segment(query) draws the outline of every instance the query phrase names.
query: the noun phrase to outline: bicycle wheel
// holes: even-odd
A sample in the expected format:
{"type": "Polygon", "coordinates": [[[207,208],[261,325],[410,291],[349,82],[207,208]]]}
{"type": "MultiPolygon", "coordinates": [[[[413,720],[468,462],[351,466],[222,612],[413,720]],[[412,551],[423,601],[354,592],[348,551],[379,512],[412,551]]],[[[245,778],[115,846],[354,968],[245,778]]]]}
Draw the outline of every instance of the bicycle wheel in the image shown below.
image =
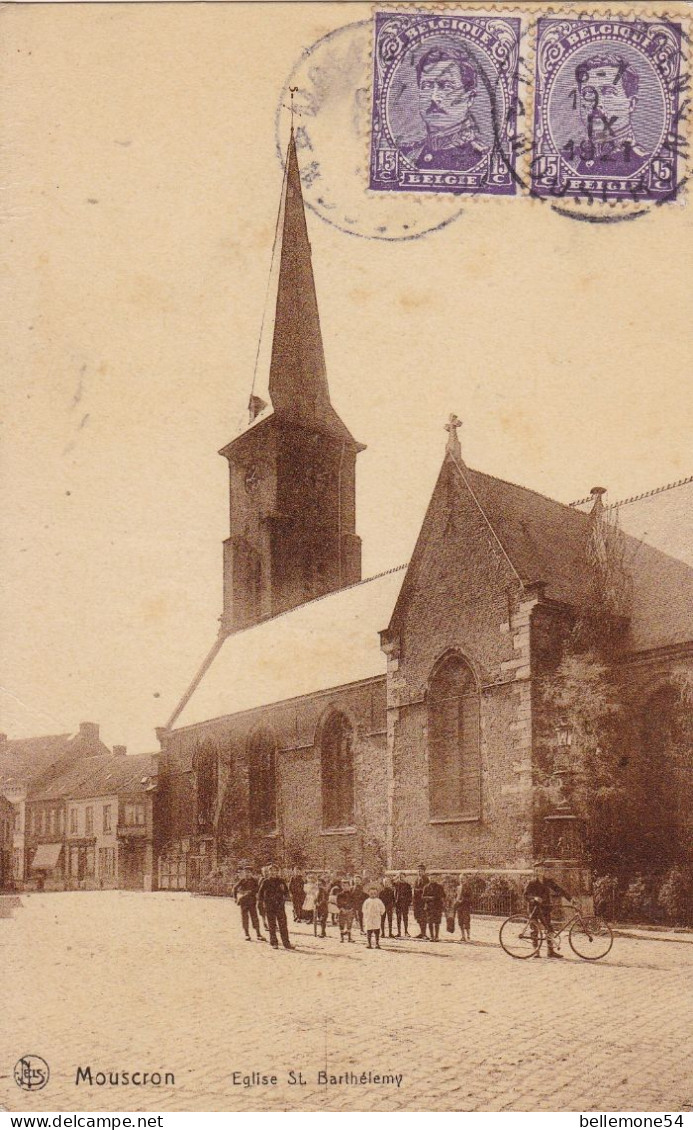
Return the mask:
{"type": "Polygon", "coordinates": [[[502,947],[511,957],[522,959],[530,958],[539,951],[543,937],[543,932],[536,921],[531,921],[526,915],[512,915],[502,924],[499,934],[499,940],[502,947]]]}
{"type": "Polygon", "coordinates": [[[584,960],[597,960],[606,956],[612,947],[613,941],[613,933],[607,922],[597,916],[577,918],[569,930],[569,943],[574,952],[584,960]]]}

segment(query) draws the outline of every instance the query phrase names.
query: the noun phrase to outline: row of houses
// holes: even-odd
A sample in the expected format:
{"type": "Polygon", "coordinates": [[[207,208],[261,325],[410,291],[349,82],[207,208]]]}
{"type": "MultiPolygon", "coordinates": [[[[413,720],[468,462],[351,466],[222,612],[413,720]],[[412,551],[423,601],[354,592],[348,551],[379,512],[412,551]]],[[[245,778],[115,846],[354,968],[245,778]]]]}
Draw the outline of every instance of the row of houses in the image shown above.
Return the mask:
{"type": "Polygon", "coordinates": [[[0,887],[58,890],[116,888],[151,889],[155,886],[156,854],[155,808],[158,779],[157,754],[128,755],[124,746],[109,748],[100,740],[98,724],[83,722],[76,733],[15,740],[0,734],[0,887]]]}

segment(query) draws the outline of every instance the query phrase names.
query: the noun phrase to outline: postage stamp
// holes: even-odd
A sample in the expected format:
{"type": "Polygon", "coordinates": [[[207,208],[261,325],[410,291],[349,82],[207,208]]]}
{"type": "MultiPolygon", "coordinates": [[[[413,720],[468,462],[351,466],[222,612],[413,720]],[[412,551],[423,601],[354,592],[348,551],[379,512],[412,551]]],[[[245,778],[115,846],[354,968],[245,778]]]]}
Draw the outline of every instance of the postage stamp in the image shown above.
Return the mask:
{"type": "Polygon", "coordinates": [[[531,168],[531,190],[541,197],[592,197],[605,201],[631,200],[659,202],[675,198],[677,190],[677,162],[679,155],[679,95],[681,91],[681,25],[666,21],[540,18],[537,22],[534,127],[531,168]]]}
{"type": "Polygon", "coordinates": [[[382,191],[512,195],[518,190],[516,174],[518,73],[520,49],[520,19],[516,17],[446,14],[416,11],[375,13],[375,27],[370,188],[382,191]]]}

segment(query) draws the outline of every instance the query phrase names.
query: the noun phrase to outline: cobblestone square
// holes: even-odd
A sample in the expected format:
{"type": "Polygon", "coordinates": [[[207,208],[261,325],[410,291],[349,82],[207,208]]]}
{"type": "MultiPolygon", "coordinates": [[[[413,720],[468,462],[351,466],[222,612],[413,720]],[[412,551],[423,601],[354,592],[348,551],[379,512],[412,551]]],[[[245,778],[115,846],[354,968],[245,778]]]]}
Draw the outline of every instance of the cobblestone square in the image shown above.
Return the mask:
{"type": "Polygon", "coordinates": [[[499,919],[472,919],[473,944],[387,940],[380,952],[367,950],[359,933],[354,944],[341,944],[334,928],[324,942],[307,926],[291,927],[295,952],[244,941],[234,901],[184,894],[111,891],[28,895],[0,923],[2,954],[2,1056],[0,1060],[0,1102],[6,1109],[74,1111],[441,1110],[465,1111],[690,1110],[693,1106],[689,1048],[692,945],[681,941],[617,937],[609,957],[592,965],[567,952],[563,961],[513,961],[497,945],[499,919]],[[14,1062],[26,1053],[41,1055],[50,1065],[51,1078],[45,1089],[29,1095],[13,1081],[14,1062]],[[123,1072],[174,1073],[175,1085],[124,1084],[123,1072]],[[121,1072],[120,1085],[97,1084],[97,1073],[121,1072]],[[93,1083],[74,1081],[79,1068],[91,1068],[93,1083]],[[277,1080],[252,1085],[253,1073],[277,1080]]]}

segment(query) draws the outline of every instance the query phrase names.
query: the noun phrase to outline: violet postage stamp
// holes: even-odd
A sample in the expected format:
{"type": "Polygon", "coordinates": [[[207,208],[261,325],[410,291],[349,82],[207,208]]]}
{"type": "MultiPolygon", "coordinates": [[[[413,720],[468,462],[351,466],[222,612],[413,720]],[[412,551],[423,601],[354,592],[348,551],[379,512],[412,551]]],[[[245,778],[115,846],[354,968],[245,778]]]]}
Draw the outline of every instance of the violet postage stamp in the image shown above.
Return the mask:
{"type": "Polygon", "coordinates": [[[537,29],[532,189],[537,196],[593,196],[607,201],[624,200],[663,201],[675,198],[677,189],[677,160],[680,150],[678,138],[682,30],[680,24],[666,21],[540,18],[537,29]]]}
{"type": "Polygon", "coordinates": [[[483,15],[443,14],[416,12],[376,12],[375,27],[370,189],[399,192],[436,192],[511,195],[518,191],[515,171],[520,18],[483,15]]]}

